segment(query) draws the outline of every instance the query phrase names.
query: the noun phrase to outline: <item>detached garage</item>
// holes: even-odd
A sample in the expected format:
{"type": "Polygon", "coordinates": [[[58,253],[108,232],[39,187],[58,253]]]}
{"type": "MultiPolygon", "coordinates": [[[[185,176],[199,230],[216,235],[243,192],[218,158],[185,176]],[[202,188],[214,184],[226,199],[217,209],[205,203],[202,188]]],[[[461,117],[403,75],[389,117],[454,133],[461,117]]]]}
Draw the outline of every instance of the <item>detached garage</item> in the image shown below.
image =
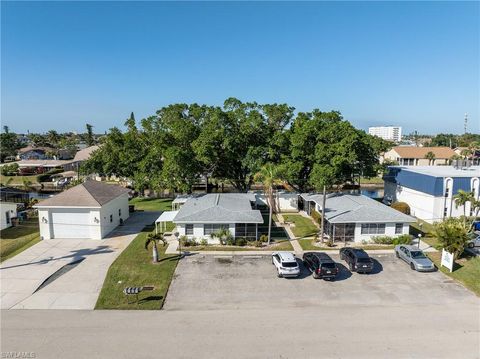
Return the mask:
{"type": "Polygon", "coordinates": [[[50,198],[42,201],[35,206],[38,210],[41,239],[101,239],[129,217],[128,198],[129,189],[96,181],[89,180],[50,198]]]}

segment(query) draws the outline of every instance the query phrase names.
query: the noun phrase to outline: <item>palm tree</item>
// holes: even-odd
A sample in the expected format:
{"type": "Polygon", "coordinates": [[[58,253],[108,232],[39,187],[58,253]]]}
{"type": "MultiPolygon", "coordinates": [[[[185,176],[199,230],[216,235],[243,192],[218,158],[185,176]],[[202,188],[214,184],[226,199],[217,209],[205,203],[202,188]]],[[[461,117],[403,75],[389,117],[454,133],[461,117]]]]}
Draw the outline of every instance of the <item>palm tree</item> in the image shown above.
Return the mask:
{"type": "Polygon", "coordinates": [[[254,177],[255,181],[259,181],[262,182],[263,188],[266,196],[269,209],[268,241],[269,245],[271,241],[271,231],[272,219],[274,203],[274,189],[275,185],[283,183],[282,178],[282,172],[279,166],[272,163],[266,163],[254,177]]]}
{"type": "Polygon", "coordinates": [[[152,262],[157,264],[158,260],[158,250],[157,245],[158,241],[162,241],[164,246],[166,245],[166,241],[162,233],[155,234],[151,233],[147,235],[147,236],[145,244],[145,248],[147,251],[149,246],[151,242],[152,244],[152,262]]]}
{"type": "Polygon", "coordinates": [[[471,202],[471,209],[474,216],[475,217],[477,217],[480,211],[480,199],[473,199],[471,202]]]}
{"type": "Polygon", "coordinates": [[[472,222],[470,221],[463,221],[460,219],[451,217],[441,222],[435,222],[432,233],[438,240],[444,249],[448,252],[453,254],[454,258],[458,258],[463,252],[466,244],[470,239],[468,235],[472,222]]]}
{"type": "Polygon", "coordinates": [[[468,202],[472,202],[475,200],[473,194],[473,192],[468,192],[463,190],[459,190],[458,193],[453,196],[456,208],[460,207],[458,206],[463,206],[464,216],[465,218],[466,216],[466,203],[468,202]]]}
{"type": "Polygon", "coordinates": [[[429,165],[433,164],[435,159],[436,158],[434,153],[431,151],[429,151],[429,152],[425,154],[424,158],[429,160],[429,165]]]}
{"type": "Polygon", "coordinates": [[[220,242],[220,244],[224,245],[227,244],[228,241],[233,239],[233,238],[232,234],[228,228],[221,228],[215,232],[211,233],[210,237],[213,239],[217,238],[220,242]]]}

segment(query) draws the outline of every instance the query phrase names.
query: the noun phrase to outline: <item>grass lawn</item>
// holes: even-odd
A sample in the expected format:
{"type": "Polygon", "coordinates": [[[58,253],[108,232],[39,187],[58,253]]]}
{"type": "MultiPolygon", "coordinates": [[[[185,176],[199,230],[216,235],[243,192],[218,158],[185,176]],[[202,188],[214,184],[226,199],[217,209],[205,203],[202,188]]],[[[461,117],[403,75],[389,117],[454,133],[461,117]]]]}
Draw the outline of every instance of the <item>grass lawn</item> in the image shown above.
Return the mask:
{"type": "MultiPolygon", "coordinates": [[[[312,239],[299,239],[298,241],[303,250],[309,250],[338,250],[344,246],[343,243],[339,244],[335,247],[319,247],[314,245],[314,240],[312,239]]],[[[375,244],[363,245],[346,244],[348,245],[346,246],[357,247],[367,250],[376,250],[393,249],[395,245],[379,245],[375,244]]]]}
{"type": "Polygon", "coordinates": [[[296,237],[304,237],[311,236],[315,235],[318,231],[318,229],[310,218],[307,218],[301,215],[295,214],[283,214],[284,221],[294,223],[294,226],[290,227],[292,231],[296,237]]]}
{"type": "Polygon", "coordinates": [[[460,282],[467,288],[474,292],[478,296],[480,296],[480,257],[475,257],[465,253],[463,256],[455,261],[454,270],[451,274],[449,270],[444,267],[440,267],[441,257],[441,252],[430,252],[427,253],[430,258],[441,271],[446,275],[460,282]]]}
{"type": "MultiPolygon", "coordinates": [[[[152,264],[152,252],[150,247],[148,251],[144,249],[144,245],[147,234],[153,232],[154,226],[147,226],[130,244],[112,264],[109,269],[100,294],[96,304],[96,309],[161,309],[163,304],[178,261],[178,255],[165,255],[165,250],[167,247],[158,246],[160,263],[152,264]],[[126,296],[122,292],[125,287],[134,286],[146,286],[153,285],[156,290],[139,293],[139,303],[128,304],[126,296]]],[[[134,303],[134,296],[128,299],[134,303]]]]}
{"type": "Polygon", "coordinates": [[[37,243],[40,241],[39,233],[38,218],[31,218],[14,227],[10,227],[5,229],[0,232],[0,262],[10,258],[37,243]]]}
{"type": "MultiPolygon", "coordinates": [[[[433,225],[423,220],[417,218],[417,222],[413,223],[410,224],[410,225],[414,231],[423,233],[422,234],[422,236],[429,236],[433,230],[433,225]]],[[[410,233],[415,235],[417,234],[415,233],[410,233]]]]}
{"type": "Polygon", "coordinates": [[[0,174],[0,183],[7,185],[7,183],[11,178],[12,180],[8,185],[12,186],[13,185],[23,185],[23,180],[26,180],[31,182],[34,184],[38,183],[37,175],[21,176],[5,176],[0,174]]]}
{"type": "Polygon", "coordinates": [[[264,247],[260,248],[254,247],[246,247],[232,246],[224,245],[226,246],[218,245],[213,245],[201,246],[203,245],[188,247],[182,247],[182,250],[187,251],[273,251],[271,250],[278,251],[289,251],[294,250],[289,240],[280,240],[282,241],[277,241],[269,247],[264,247]]]}
{"type": "Polygon", "coordinates": [[[130,200],[129,203],[131,205],[135,205],[135,210],[154,211],[168,211],[172,209],[171,204],[173,200],[168,198],[141,198],[137,197],[130,200]]]}

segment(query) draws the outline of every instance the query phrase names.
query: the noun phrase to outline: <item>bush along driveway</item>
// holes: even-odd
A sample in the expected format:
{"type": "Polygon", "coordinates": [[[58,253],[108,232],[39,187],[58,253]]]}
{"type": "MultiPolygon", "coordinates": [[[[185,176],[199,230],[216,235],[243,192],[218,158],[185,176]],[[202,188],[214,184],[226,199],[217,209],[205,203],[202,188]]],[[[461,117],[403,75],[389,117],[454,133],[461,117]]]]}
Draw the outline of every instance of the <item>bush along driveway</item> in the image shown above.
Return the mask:
{"type": "Polygon", "coordinates": [[[151,248],[145,250],[145,243],[147,235],[153,232],[154,226],[147,226],[130,244],[116,260],[112,264],[109,269],[99,297],[97,301],[95,309],[161,309],[162,307],[179,258],[177,254],[169,255],[164,254],[167,247],[158,246],[159,258],[159,262],[155,264],[152,263],[152,255],[151,248]],[[123,293],[124,287],[140,287],[142,286],[153,286],[154,290],[140,293],[137,302],[135,295],[128,299],[123,293]]]}

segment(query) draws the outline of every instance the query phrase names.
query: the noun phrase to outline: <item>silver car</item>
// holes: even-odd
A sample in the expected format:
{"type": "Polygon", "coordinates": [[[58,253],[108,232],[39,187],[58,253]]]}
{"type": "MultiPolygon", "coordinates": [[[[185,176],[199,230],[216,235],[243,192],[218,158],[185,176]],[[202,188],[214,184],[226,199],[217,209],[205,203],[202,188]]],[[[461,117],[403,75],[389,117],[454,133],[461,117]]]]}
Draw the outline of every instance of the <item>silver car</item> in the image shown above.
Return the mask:
{"type": "Polygon", "coordinates": [[[412,270],[421,271],[434,271],[435,267],[432,261],[428,258],[425,255],[421,250],[416,247],[409,245],[398,245],[395,247],[395,251],[397,258],[400,258],[407,262],[412,270]]]}
{"type": "Polygon", "coordinates": [[[467,247],[470,248],[479,247],[480,245],[480,234],[477,232],[473,233],[470,233],[469,236],[470,240],[467,243],[467,247]]]}

